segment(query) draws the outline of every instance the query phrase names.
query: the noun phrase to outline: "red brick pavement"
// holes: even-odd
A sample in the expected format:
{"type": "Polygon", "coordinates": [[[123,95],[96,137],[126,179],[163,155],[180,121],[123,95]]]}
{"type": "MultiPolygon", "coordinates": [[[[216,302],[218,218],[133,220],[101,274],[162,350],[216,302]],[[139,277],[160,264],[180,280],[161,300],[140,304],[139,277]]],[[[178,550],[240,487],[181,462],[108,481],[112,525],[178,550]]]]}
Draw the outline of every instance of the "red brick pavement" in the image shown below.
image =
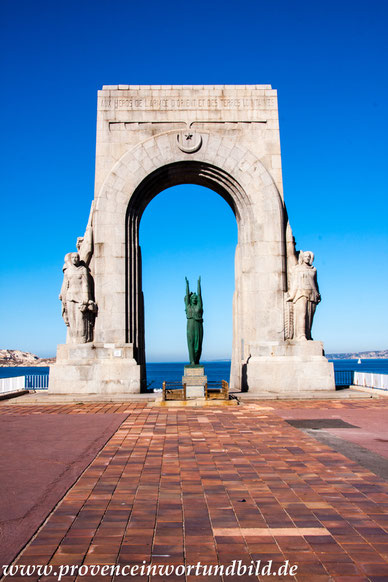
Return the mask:
{"type": "MultiPolygon", "coordinates": [[[[151,408],[144,404],[64,406],[20,406],[20,414],[120,412],[130,414],[65,497],[18,559],[19,564],[141,564],[145,562],[169,564],[228,564],[234,559],[249,564],[253,560],[272,561],[275,566],[287,560],[299,566],[295,577],[270,576],[274,580],[356,582],[367,580],[374,582],[388,581],[388,484],[372,473],[288,424],[276,413],[276,408],[364,409],[375,408],[388,410],[388,400],[372,400],[364,401],[253,402],[230,408],[151,408]]],[[[208,576],[202,579],[231,582],[258,579],[253,576],[208,576]]],[[[67,576],[65,581],[112,580],[111,576],[67,576]]],[[[186,579],[178,576],[162,577],[153,576],[152,581],[186,579]]],[[[148,580],[144,576],[125,578],[116,576],[114,580],[148,580]]],[[[11,413],[3,404],[0,413],[11,413]]],[[[56,577],[41,578],[48,582],[56,577]]],[[[192,575],[187,580],[201,579],[192,575]]]]}
{"type": "Polygon", "coordinates": [[[80,415],[35,413],[33,409],[29,415],[17,414],[13,407],[14,414],[2,415],[0,425],[0,514],[1,518],[0,537],[0,564],[8,564],[19,552],[59,501],[120,426],[128,414],[86,414],[80,415]]]}

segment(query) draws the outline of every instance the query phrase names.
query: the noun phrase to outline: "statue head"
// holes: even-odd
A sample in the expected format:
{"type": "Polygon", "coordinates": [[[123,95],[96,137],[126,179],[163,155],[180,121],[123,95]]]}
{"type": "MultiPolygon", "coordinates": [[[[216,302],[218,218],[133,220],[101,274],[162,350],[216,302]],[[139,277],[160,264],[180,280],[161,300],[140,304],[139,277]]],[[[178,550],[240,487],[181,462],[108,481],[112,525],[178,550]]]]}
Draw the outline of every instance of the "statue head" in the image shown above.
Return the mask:
{"type": "Polygon", "coordinates": [[[310,251],[305,251],[303,254],[303,259],[304,263],[309,264],[307,265],[312,265],[314,257],[314,254],[310,251]]]}
{"type": "Polygon", "coordinates": [[[67,269],[71,269],[73,266],[78,267],[80,263],[80,258],[78,253],[76,252],[70,252],[65,255],[63,269],[64,273],[67,269]]]}
{"type": "Polygon", "coordinates": [[[78,253],[77,252],[73,252],[72,254],[71,252],[71,256],[70,258],[72,265],[77,266],[78,266],[80,262],[80,258],[78,253]]]}
{"type": "Polygon", "coordinates": [[[198,297],[196,293],[191,293],[190,296],[190,304],[192,305],[196,305],[198,302],[198,297]]]}
{"type": "Polygon", "coordinates": [[[305,264],[311,266],[313,262],[314,258],[314,253],[310,251],[301,251],[300,250],[299,255],[298,263],[301,265],[305,264]]]}

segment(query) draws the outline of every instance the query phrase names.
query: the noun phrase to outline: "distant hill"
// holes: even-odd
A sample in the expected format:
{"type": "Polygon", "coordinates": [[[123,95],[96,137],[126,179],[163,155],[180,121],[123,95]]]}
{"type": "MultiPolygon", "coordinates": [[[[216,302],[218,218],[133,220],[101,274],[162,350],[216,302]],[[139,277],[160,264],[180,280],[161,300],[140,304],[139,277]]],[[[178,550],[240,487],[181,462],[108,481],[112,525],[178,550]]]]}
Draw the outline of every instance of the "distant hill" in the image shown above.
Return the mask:
{"type": "Polygon", "coordinates": [[[381,359],[388,358],[388,350],[378,350],[374,351],[368,351],[348,353],[340,353],[326,354],[326,357],[330,359],[381,359]]]}
{"type": "Polygon", "coordinates": [[[25,367],[40,366],[47,366],[51,364],[55,363],[55,358],[40,358],[36,355],[31,353],[18,350],[0,349],[0,367],[14,367],[21,366],[25,367]]]}

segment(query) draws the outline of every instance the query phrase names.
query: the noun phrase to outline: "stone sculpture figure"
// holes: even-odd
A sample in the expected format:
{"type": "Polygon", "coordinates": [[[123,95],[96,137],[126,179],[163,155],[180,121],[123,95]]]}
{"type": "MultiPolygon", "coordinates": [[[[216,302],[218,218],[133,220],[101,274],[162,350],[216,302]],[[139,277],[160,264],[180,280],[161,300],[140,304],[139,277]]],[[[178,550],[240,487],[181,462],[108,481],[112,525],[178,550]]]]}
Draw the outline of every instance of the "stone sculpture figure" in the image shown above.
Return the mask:
{"type": "Polygon", "coordinates": [[[321,301],[317,280],[317,273],[316,268],[312,266],[314,255],[311,251],[300,251],[299,254],[298,264],[294,266],[291,272],[291,283],[289,292],[286,301],[293,303],[294,311],[294,339],[303,340],[312,340],[311,332],[313,319],[317,304],[321,301]]]}
{"type": "Polygon", "coordinates": [[[64,278],[59,298],[62,302],[62,315],[68,328],[68,343],[86,343],[93,340],[93,330],[97,307],[92,298],[93,293],[91,278],[87,267],[80,260],[78,252],[68,253],[65,257],[65,263],[63,268],[64,278]]]}
{"type": "Polygon", "coordinates": [[[184,299],[185,303],[185,308],[187,320],[187,339],[190,364],[193,365],[198,365],[199,363],[202,350],[203,332],[203,305],[201,293],[201,278],[199,277],[197,285],[197,293],[190,292],[188,280],[186,276],[186,294],[184,299]]]}

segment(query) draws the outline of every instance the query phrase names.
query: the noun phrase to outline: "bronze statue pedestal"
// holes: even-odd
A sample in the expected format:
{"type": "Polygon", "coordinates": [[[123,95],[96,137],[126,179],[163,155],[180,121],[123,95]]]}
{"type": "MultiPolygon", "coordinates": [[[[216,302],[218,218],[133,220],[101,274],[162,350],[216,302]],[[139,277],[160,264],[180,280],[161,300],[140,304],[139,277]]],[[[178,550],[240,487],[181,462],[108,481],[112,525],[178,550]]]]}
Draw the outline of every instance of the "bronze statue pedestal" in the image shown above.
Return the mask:
{"type": "Polygon", "coordinates": [[[186,384],[186,398],[189,399],[200,398],[204,398],[205,394],[205,386],[207,382],[207,377],[204,373],[204,366],[200,365],[186,365],[184,368],[184,374],[182,378],[182,384],[186,384]]]}

